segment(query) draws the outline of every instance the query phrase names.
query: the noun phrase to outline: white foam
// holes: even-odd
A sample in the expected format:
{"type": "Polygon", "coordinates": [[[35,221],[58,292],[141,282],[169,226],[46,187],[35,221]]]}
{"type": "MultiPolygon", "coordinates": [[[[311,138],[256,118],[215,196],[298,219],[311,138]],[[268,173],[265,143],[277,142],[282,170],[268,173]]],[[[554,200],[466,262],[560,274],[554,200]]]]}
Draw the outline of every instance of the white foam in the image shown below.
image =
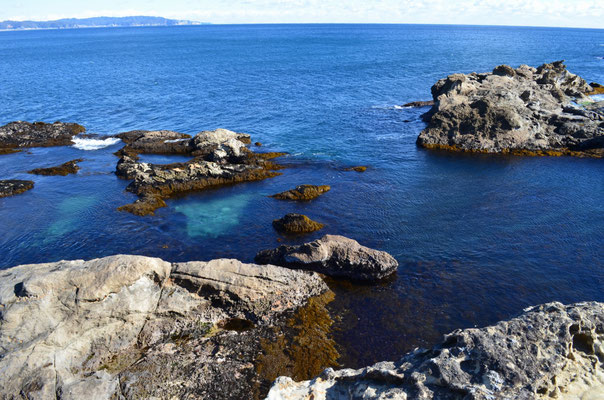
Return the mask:
{"type": "Polygon", "coordinates": [[[73,147],[82,150],[86,150],[88,151],[101,149],[115,144],[121,140],[118,138],[94,139],[88,138],[80,138],[76,137],[72,139],[74,143],[73,147]]]}
{"type": "Polygon", "coordinates": [[[164,143],[175,143],[185,141],[192,140],[188,138],[183,138],[181,139],[165,140],[164,143]]]}

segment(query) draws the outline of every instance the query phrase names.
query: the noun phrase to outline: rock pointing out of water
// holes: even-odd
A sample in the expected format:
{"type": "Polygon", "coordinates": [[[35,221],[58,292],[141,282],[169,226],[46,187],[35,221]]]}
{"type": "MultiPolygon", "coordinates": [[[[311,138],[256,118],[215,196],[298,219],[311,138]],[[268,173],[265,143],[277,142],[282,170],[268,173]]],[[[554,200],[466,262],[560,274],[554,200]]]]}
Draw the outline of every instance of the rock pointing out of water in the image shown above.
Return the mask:
{"type": "Polygon", "coordinates": [[[418,349],[406,355],[397,362],[383,362],[358,370],[346,369],[338,371],[328,369],[316,379],[297,383],[286,377],[278,378],[268,396],[268,400],[293,399],[335,400],[340,399],[447,400],[470,399],[482,400],[493,399],[601,399],[604,392],[604,304],[592,302],[566,306],[559,303],[551,303],[532,308],[520,317],[485,328],[459,330],[445,336],[443,342],[429,350],[418,349]]]}
{"type": "Polygon", "coordinates": [[[595,103],[585,95],[593,90],[584,80],[568,71],[561,61],[534,68],[524,65],[515,69],[505,65],[499,66],[491,73],[454,74],[437,82],[431,89],[435,104],[425,116],[429,126],[419,134],[417,142],[422,147],[459,151],[529,155],[547,155],[604,156],[604,102],[595,103]]]}
{"type": "Polygon", "coordinates": [[[0,127],[0,149],[7,149],[37,147],[64,146],[73,144],[72,138],[76,135],[86,131],[83,126],[73,123],[68,123],[56,122],[51,124],[42,122],[38,122],[32,123],[20,121],[16,121],[0,127]]]}
{"type": "Polygon", "coordinates": [[[313,185],[300,185],[293,189],[270,196],[277,199],[288,200],[305,201],[312,200],[327,192],[331,189],[330,186],[326,185],[317,186],[313,185]]]}
{"type": "Polygon", "coordinates": [[[78,159],[69,161],[58,166],[45,168],[38,168],[28,171],[28,173],[32,174],[52,176],[55,175],[66,176],[69,174],[75,174],[79,171],[80,167],[79,168],[78,163],[83,161],[83,159],[78,159]]]}
{"type": "Polygon", "coordinates": [[[16,195],[28,191],[34,187],[34,182],[27,180],[0,180],[0,198],[5,197],[16,195]]]}
{"type": "Polygon", "coordinates": [[[332,235],[326,235],[320,239],[298,246],[292,246],[282,245],[275,249],[260,251],[255,258],[255,262],[262,264],[269,264],[278,265],[290,268],[311,270],[335,277],[340,277],[358,280],[378,280],[386,277],[397,271],[398,263],[392,256],[385,252],[371,249],[361,245],[356,241],[342,236],[332,235]]]}
{"type": "Polygon", "coordinates": [[[279,219],[273,221],[273,226],[278,232],[291,234],[310,233],[322,229],[324,225],[315,221],[304,215],[294,213],[290,213],[279,219]]]}
{"type": "Polygon", "coordinates": [[[312,297],[323,293],[328,289],[318,275],[274,266],[259,266],[226,259],[207,262],[169,263],[156,258],[120,255],[88,261],[79,260],[20,266],[0,271],[0,398],[52,399],[187,398],[249,398],[256,377],[253,363],[260,351],[260,340],[266,340],[285,314],[302,306],[312,297]]]}

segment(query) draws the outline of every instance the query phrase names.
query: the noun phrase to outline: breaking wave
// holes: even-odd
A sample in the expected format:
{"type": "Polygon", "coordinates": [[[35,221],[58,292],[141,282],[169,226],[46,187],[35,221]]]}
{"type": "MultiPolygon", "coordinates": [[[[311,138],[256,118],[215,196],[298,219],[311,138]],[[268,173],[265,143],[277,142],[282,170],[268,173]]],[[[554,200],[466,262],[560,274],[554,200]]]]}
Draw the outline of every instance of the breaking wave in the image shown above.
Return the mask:
{"type": "Polygon", "coordinates": [[[83,150],[96,150],[104,148],[116,144],[121,140],[118,138],[94,139],[86,138],[79,138],[75,137],[77,138],[73,138],[73,143],[74,141],[73,147],[83,150]]]}

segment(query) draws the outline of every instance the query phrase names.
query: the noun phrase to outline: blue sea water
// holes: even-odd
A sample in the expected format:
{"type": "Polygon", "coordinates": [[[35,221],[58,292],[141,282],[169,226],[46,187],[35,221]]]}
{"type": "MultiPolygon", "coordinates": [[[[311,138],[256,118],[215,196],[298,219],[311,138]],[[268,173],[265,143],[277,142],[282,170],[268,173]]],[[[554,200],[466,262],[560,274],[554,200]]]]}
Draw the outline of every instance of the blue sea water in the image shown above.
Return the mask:
{"type": "MultiPolygon", "coordinates": [[[[257,250],[311,240],[326,233],[341,234],[393,254],[401,264],[396,277],[377,286],[331,281],[337,299],[330,305],[342,365],[353,367],[397,357],[414,346],[434,343],[442,334],[456,328],[481,326],[515,315],[530,305],[551,301],[604,300],[604,161],[596,159],[519,157],[449,154],[418,149],[414,141],[424,125],[419,116],[427,110],[396,107],[409,101],[430,99],[430,86],[452,72],[489,71],[499,63],[536,65],[564,58],[570,70],[590,81],[604,82],[604,30],[498,27],[393,25],[255,25],[0,32],[0,125],[15,120],[69,121],[84,124],[90,132],[106,135],[134,129],[169,129],[191,134],[221,127],[248,133],[265,145],[260,150],[289,152],[280,162],[289,166],[280,177],[173,198],[153,217],[138,217],[115,210],[136,198],[124,190],[128,183],[113,175],[117,158],[111,154],[123,145],[119,143],[91,152],[72,147],[36,148],[20,153],[0,156],[0,179],[34,179],[36,188],[24,194],[0,200],[0,268],[63,259],[87,259],[119,253],[143,254],[175,261],[231,257],[251,262],[257,250]],[[301,212],[326,225],[323,231],[301,238],[281,238],[273,229],[270,221],[290,212],[301,212]],[[281,202],[266,196],[306,183],[332,185],[332,191],[310,203],[281,202]],[[27,175],[30,168],[56,165],[80,157],[85,159],[77,176],[53,177],[27,175]],[[352,165],[368,165],[366,173],[343,171],[352,165]]],[[[164,163],[182,159],[162,156],[145,156],[148,161],[164,163]]]]}

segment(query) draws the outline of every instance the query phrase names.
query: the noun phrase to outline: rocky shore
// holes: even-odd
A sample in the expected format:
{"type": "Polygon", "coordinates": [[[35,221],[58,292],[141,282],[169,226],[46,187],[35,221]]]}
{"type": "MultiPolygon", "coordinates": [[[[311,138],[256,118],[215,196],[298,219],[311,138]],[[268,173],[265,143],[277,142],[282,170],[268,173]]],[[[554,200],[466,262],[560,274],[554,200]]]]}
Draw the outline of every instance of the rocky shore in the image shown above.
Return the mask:
{"type": "Polygon", "coordinates": [[[85,128],[79,124],[58,122],[52,123],[15,121],[0,127],[0,154],[6,154],[23,148],[36,147],[46,147],[72,145],[73,143],[72,138],[78,134],[85,132],[85,128]]]}
{"type": "Polygon", "coordinates": [[[551,303],[531,308],[519,317],[484,328],[459,330],[446,335],[442,343],[430,349],[418,349],[405,355],[398,362],[382,362],[359,370],[345,369],[336,371],[330,368],[311,381],[295,382],[287,377],[278,378],[269,393],[267,400],[311,399],[316,400],[356,399],[429,400],[477,399],[601,399],[604,391],[604,304],[592,302],[569,305],[551,303]]]}
{"type": "Polygon", "coordinates": [[[491,73],[454,74],[437,82],[432,88],[433,106],[424,117],[428,125],[419,135],[416,143],[423,148],[468,152],[558,156],[562,155],[604,157],[604,102],[595,102],[586,95],[594,93],[594,89],[581,78],[569,72],[563,62],[559,61],[536,68],[523,65],[515,69],[506,65],[497,66],[491,73]]]}

